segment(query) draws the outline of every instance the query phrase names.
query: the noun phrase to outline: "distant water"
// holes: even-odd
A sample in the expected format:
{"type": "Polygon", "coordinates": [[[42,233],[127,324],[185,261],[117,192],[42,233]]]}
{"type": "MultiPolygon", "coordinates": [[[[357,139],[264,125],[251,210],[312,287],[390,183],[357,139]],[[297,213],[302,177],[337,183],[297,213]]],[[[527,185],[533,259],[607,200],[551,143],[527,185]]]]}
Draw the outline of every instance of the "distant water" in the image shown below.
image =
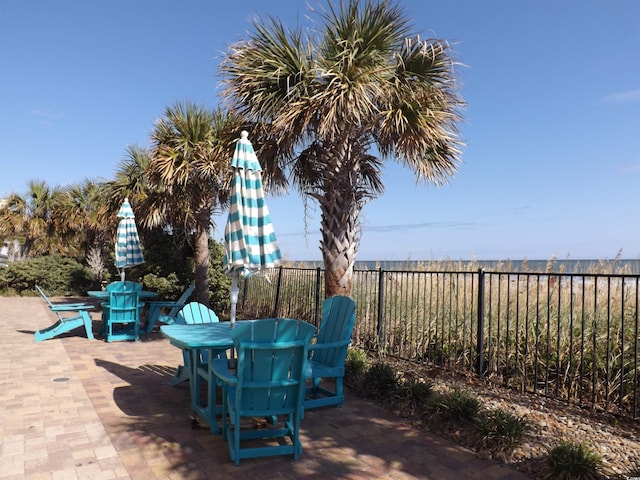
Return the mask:
{"type": "MultiPolygon", "coordinates": [[[[360,270],[373,270],[379,268],[386,270],[438,270],[447,271],[457,270],[466,271],[472,268],[476,269],[481,268],[487,271],[543,273],[606,273],[619,274],[640,275],[640,259],[619,259],[609,260],[583,259],[581,260],[450,260],[426,260],[420,261],[416,260],[390,261],[356,261],[355,269],[360,270]]],[[[301,261],[293,263],[309,267],[323,267],[322,262],[307,262],[301,261]]]]}

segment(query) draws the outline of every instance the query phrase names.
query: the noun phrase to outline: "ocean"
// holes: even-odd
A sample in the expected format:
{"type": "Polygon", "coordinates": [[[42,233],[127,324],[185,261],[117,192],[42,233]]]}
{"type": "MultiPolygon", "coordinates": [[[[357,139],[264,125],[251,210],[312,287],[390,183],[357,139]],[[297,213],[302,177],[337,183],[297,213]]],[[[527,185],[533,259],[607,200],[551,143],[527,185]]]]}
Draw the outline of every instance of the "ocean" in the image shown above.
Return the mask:
{"type": "MultiPolygon", "coordinates": [[[[359,270],[374,270],[380,268],[384,270],[400,270],[463,271],[476,270],[481,268],[487,271],[511,272],[546,273],[591,273],[640,275],[640,259],[614,259],[610,260],[592,259],[575,260],[571,259],[533,260],[448,260],[404,260],[400,261],[384,260],[376,260],[356,261],[355,268],[359,270]]],[[[291,262],[298,266],[313,268],[323,266],[322,262],[304,261],[291,262]]]]}

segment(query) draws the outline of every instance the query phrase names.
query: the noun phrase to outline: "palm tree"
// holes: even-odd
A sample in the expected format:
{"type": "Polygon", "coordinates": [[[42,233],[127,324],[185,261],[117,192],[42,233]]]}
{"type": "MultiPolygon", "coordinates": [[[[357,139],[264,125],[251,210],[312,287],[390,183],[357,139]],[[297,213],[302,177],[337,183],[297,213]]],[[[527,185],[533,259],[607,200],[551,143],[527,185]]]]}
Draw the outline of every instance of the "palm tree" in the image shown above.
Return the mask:
{"type": "Polygon", "coordinates": [[[94,276],[94,281],[99,284],[104,268],[104,252],[112,236],[113,228],[108,217],[107,200],[105,190],[106,184],[85,178],[82,184],[71,184],[65,188],[65,196],[62,202],[55,207],[54,216],[63,220],[59,229],[63,237],[67,239],[70,250],[75,249],[77,253],[85,256],[94,276]]]}
{"type": "Polygon", "coordinates": [[[117,214],[125,198],[128,198],[136,216],[136,222],[139,226],[147,221],[147,225],[153,220],[148,218],[143,206],[153,192],[148,176],[148,172],[151,156],[151,152],[147,149],[134,145],[127,147],[125,156],[120,162],[115,173],[115,179],[104,184],[101,194],[105,208],[101,212],[101,221],[106,228],[108,237],[111,241],[112,252],[118,223],[117,214]]]}
{"type": "Polygon", "coordinates": [[[259,153],[267,165],[274,161],[269,157],[276,155],[289,172],[294,184],[304,196],[318,201],[321,214],[321,247],[325,268],[326,295],[350,294],[353,268],[360,239],[360,212],[367,201],[382,194],[381,166],[384,160],[393,159],[414,171],[419,181],[443,184],[456,172],[460,157],[457,127],[463,103],[456,92],[454,65],[447,42],[439,40],[422,40],[410,31],[409,21],[392,1],[344,0],[335,8],[331,3],[319,14],[320,20],[316,34],[307,34],[299,27],[290,31],[279,20],[272,18],[255,21],[249,39],[233,45],[220,66],[225,85],[223,95],[230,105],[254,122],[268,125],[269,136],[259,153]],[[379,158],[372,154],[376,148],[379,158]]]}
{"type": "Polygon", "coordinates": [[[0,237],[6,240],[18,240],[21,246],[18,257],[25,258],[34,255],[43,255],[60,253],[64,254],[68,253],[66,242],[62,241],[59,233],[61,229],[60,223],[62,219],[53,214],[57,207],[63,200],[64,190],[57,186],[52,188],[43,181],[30,181],[28,192],[24,197],[14,192],[9,196],[4,207],[0,209],[0,237]]]}
{"type": "Polygon", "coordinates": [[[234,145],[233,141],[237,139],[242,125],[238,116],[232,113],[226,113],[219,109],[212,111],[189,102],[183,102],[167,108],[164,116],[156,123],[152,136],[152,152],[148,170],[149,177],[154,195],[149,197],[144,206],[146,222],[148,226],[170,225],[174,230],[194,235],[195,275],[194,299],[209,306],[209,238],[213,225],[212,215],[227,204],[230,184],[230,162],[234,145]]]}

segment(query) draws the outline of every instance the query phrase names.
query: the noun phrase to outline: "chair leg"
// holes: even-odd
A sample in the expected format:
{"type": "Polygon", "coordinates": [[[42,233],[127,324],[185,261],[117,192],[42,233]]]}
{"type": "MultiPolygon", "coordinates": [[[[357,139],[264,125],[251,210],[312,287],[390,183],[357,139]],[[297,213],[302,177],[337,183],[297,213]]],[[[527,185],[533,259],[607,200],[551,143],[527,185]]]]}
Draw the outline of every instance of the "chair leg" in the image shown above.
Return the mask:
{"type": "Polygon", "coordinates": [[[80,314],[83,320],[83,322],[86,334],[88,339],[93,340],[94,336],[92,330],[92,321],[91,317],[88,312],[84,311],[81,311],[80,314]]]}
{"type": "Polygon", "coordinates": [[[189,354],[183,350],[182,352],[183,356],[183,365],[177,367],[176,372],[174,376],[171,381],[171,385],[174,386],[178,385],[186,381],[190,380],[191,373],[190,364],[189,354]]]}
{"type": "Polygon", "coordinates": [[[151,333],[158,317],[159,311],[158,307],[151,306],[148,312],[147,316],[147,320],[145,328],[143,328],[143,331],[147,334],[151,333]]]}
{"type": "Polygon", "coordinates": [[[79,327],[84,327],[88,339],[93,339],[91,323],[91,319],[87,311],[80,311],[78,317],[62,318],[47,328],[36,331],[34,335],[35,341],[39,342],[45,340],[53,338],[64,333],[66,333],[79,327]]]}

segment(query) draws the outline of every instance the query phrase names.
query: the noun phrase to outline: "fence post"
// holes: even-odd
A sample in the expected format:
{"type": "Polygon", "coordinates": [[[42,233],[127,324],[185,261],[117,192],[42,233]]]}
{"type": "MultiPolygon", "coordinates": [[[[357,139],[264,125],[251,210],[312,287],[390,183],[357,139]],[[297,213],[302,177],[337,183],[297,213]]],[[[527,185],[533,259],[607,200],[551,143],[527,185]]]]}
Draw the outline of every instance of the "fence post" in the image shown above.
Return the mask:
{"type": "Polygon", "coordinates": [[[382,333],[383,327],[382,314],[384,298],[383,299],[384,276],[381,267],[378,267],[378,289],[377,322],[377,333],[378,351],[382,345],[382,333]]]}
{"type": "Polygon", "coordinates": [[[485,306],[485,272],[481,267],[478,271],[478,293],[477,324],[477,351],[476,372],[478,375],[482,375],[484,370],[484,328],[485,306]]]}
{"type": "Polygon", "coordinates": [[[276,292],[274,304],[274,308],[272,317],[275,318],[277,317],[277,314],[279,302],[281,286],[282,274],[282,270],[283,272],[282,266],[278,266],[278,277],[276,287],[276,292]]]}
{"type": "Polygon", "coordinates": [[[321,301],[320,300],[321,287],[320,284],[321,275],[321,271],[320,267],[316,267],[316,284],[314,316],[314,324],[317,329],[319,322],[319,313],[321,301]]]}

